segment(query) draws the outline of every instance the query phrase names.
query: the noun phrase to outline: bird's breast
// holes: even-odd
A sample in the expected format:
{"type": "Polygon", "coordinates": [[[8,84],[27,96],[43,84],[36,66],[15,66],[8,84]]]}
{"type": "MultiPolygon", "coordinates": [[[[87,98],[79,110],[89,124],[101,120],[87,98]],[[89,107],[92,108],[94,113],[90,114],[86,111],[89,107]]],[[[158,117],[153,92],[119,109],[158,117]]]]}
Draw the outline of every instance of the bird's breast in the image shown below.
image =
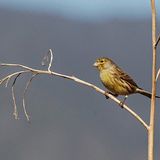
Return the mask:
{"type": "Polygon", "coordinates": [[[126,95],[130,94],[127,87],[126,88],[127,83],[126,85],[125,81],[120,80],[119,77],[115,77],[115,76],[111,71],[103,70],[105,71],[101,71],[100,74],[100,78],[103,84],[107,89],[113,93],[120,95],[126,95]]]}

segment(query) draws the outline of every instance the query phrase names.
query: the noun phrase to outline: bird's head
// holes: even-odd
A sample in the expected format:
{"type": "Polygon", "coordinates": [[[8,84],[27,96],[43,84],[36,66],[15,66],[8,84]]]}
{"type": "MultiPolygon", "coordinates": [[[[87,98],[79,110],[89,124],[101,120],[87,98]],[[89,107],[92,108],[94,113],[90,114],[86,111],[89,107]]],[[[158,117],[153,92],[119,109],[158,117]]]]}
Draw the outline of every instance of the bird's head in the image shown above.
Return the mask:
{"type": "Polygon", "coordinates": [[[100,71],[104,69],[110,68],[114,63],[111,59],[104,57],[100,58],[98,58],[94,64],[93,65],[93,66],[98,68],[99,72],[100,71]]]}

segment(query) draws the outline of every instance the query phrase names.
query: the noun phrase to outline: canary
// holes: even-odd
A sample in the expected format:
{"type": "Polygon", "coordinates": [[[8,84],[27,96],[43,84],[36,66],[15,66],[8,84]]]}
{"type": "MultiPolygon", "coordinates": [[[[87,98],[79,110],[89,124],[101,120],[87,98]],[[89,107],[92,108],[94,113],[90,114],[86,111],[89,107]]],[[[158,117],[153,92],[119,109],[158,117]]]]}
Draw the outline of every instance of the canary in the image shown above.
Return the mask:
{"type": "MultiPolygon", "coordinates": [[[[119,67],[110,59],[109,58],[101,57],[103,58],[98,58],[94,64],[93,65],[99,70],[100,74],[100,78],[103,84],[109,91],[109,93],[110,93],[115,96],[122,95],[129,96],[127,95],[138,93],[150,98],[151,98],[152,94],[150,92],[146,91],[138,86],[130,76],[126,73],[119,67]]],[[[160,98],[159,96],[156,96],[156,98],[160,98]]]]}

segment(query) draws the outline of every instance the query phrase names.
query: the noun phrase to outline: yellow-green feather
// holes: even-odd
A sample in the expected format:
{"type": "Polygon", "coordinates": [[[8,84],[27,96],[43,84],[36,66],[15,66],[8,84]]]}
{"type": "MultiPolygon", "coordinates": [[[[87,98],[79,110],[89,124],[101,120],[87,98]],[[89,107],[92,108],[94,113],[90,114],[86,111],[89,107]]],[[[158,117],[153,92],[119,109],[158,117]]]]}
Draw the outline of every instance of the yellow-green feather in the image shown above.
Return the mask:
{"type": "Polygon", "coordinates": [[[122,81],[119,79],[117,78],[119,77],[115,77],[114,72],[112,75],[111,70],[109,71],[106,69],[104,69],[100,71],[100,78],[105,87],[112,92],[119,95],[128,95],[129,93],[129,92],[124,81],[122,81]]]}

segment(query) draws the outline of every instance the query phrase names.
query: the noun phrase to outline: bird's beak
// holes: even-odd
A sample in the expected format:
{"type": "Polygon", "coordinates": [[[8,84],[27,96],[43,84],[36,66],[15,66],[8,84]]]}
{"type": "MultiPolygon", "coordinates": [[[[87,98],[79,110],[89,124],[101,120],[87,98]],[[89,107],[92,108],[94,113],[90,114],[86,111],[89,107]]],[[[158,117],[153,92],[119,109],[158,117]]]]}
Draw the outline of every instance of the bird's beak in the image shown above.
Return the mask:
{"type": "Polygon", "coordinates": [[[92,65],[95,67],[99,66],[98,65],[98,63],[96,62],[92,65]]]}

